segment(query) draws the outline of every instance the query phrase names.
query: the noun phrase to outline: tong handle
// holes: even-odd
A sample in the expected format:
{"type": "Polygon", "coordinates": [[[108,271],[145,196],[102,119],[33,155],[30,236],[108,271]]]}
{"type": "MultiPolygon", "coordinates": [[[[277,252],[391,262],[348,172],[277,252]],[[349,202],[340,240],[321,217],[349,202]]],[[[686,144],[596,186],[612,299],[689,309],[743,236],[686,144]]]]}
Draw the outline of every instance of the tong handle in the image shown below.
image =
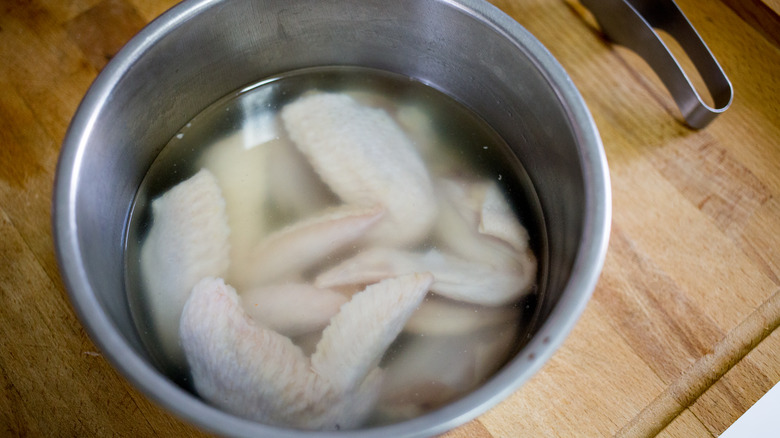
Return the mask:
{"type": "Polygon", "coordinates": [[[688,125],[695,129],[703,128],[730,106],[733,96],[732,85],[716,60],[697,32],[673,0],[579,0],[582,4],[590,10],[606,35],[616,43],[631,49],[645,59],[670,92],[688,125]],[[674,37],[692,61],[705,83],[714,102],[714,108],[704,102],[677,60],[653,28],[662,29],[674,37]]]}

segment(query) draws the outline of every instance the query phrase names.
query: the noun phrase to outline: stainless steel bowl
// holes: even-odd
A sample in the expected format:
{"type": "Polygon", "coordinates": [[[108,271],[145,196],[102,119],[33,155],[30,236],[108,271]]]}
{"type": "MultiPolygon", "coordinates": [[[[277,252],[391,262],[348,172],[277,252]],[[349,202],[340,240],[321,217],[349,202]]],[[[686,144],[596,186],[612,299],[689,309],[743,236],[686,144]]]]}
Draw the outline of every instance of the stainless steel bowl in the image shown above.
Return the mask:
{"type": "Polygon", "coordinates": [[[96,79],[74,117],[63,144],[55,182],[53,223],[59,264],[75,310],[92,338],[108,359],[127,379],[157,403],[202,428],[225,435],[291,437],[308,436],[413,437],[434,435],[473,419],[509,395],[541,368],[567,336],[589,300],[603,264],[609,232],[611,205],[607,164],[598,133],[585,104],[569,77],[547,50],[519,24],[483,0],[187,0],[161,16],[131,40],[96,79]],[[242,86],[273,75],[307,66],[353,65],[377,68],[417,78],[458,99],[486,120],[508,142],[527,170],[540,200],[549,249],[540,262],[545,268],[540,286],[544,300],[534,334],[523,350],[478,390],[444,408],[406,422],[361,431],[332,433],[285,430],[254,423],[217,410],[173,383],[153,366],[132,322],[124,286],[123,241],[133,198],[145,173],[161,149],[180,127],[212,102],[242,86]]]}

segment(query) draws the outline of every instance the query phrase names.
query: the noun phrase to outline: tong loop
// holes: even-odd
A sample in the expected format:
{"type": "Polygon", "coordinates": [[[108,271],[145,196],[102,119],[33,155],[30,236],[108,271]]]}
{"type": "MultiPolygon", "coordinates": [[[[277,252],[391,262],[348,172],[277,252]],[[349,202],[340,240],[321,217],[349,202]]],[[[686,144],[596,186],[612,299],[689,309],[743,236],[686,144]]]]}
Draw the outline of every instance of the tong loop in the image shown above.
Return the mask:
{"type": "Polygon", "coordinates": [[[730,106],[733,96],[732,85],[716,60],[697,32],[673,0],[579,0],[582,4],[590,10],[606,35],[613,41],[634,51],[647,61],[668,89],[679,108],[687,124],[694,129],[701,129],[730,106]],[[663,30],[675,38],[692,61],[705,83],[714,102],[714,108],[705,103],[675,58],[654,28],[663,30]]]}

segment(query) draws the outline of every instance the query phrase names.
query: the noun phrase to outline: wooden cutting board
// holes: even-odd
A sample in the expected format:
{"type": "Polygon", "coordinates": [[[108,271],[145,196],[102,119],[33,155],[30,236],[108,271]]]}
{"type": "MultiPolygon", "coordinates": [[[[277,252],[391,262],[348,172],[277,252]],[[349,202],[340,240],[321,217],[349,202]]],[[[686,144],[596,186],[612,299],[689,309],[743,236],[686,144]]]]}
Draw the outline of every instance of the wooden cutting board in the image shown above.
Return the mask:
{"type": "MultiPolygon", "coordinates": [[[[680,124],[680,115],[667,91],[639,56],[607,42],[573,0],[495,0],[495,4],[531,31],[566,68],[592,111],[606,147],[613,187],[613,231],[604,271],[593,298],[570,338],[534,378],[491,411],[445,436],[470,437],[653,435],[692,437],[719,435],[780,379],[780,215],[780,4],[775,0],[677,1],[710,47],[735,86],[734,105],[705,130],[693,131],[680,124]]],[[[102,67],[135,32],[176,2],[151,0],[4,0],[0,5],[0,323],[0,436],[198,436],[204,433],[170,415],[145,398],[112,369],[86,335],[70,307],[56,265],[50,228],[50,202],[57,154],[69,122],[83,94],[102,67]]]]}

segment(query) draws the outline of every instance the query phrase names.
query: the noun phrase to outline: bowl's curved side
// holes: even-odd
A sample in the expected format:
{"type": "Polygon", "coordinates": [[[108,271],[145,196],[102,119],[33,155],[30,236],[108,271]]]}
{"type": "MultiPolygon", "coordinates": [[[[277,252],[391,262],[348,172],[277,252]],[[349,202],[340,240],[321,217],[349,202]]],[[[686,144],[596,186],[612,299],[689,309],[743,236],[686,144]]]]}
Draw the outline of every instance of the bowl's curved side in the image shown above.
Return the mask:
{"type": "MultiPolygon", "coordinates": [[[[145,355],[139,339],[128,335],[130,313],[124,308],[124,325],[120,326],[109,308],[113,306],[102,298],[90,276],[84,257],[85,248],[100,240],[105,233],[96,232],[91,238],[84,239],[84,234],[90,235],[96,231],[79,222],[78,199],[84,186],[103,184],[101,180],[91,180],[83,175],[85,156],[101,111],[110,104],[115,89],[127,73],[150,49],[154,44],[173,30],[216,2],[209,0],[192,0],[179,4],[156,19],[130,40],[99,74],[80,103],[65,135],[58,160],[54,183],[52,206],[52,231],[59,268],[74,311],[90,337],[114,368],[153,401],[190,422],[212,432],[230,434],[231,429],[242,435],[300,437],[300,433],[258,425],[248,421],[240,420],[229,428],[223,427],[235,420],[211,407],[174,384],[154,367],[145,355]]],[[[129,204],[119,207],[120,228],[124,228],[129,204]]]]}
{"type": "Polygon", "coordinates": [[[585,208],[576,255],[568,279],[555,304],[548,312],[530,341],[524,347],[520,354],[484,385],[465,398],[429,415],[436,418],[435,427],[429,429],[430,434],[438,434],[462,424],[478,416],[508,397],[542,368],[560,347],[571,332],[588,304],[598,281],[605,260],[611,227],[612,203],[610,177],[606,155],[598,129],[583,98],[563,67],[539,41],[517,22],[492,5],[478,0],[458,0],[457,5],[476,18],[488,23],[530,57],[554,90],[569,120],[578,145],[578,157],[583,175],[585,208]]]}

